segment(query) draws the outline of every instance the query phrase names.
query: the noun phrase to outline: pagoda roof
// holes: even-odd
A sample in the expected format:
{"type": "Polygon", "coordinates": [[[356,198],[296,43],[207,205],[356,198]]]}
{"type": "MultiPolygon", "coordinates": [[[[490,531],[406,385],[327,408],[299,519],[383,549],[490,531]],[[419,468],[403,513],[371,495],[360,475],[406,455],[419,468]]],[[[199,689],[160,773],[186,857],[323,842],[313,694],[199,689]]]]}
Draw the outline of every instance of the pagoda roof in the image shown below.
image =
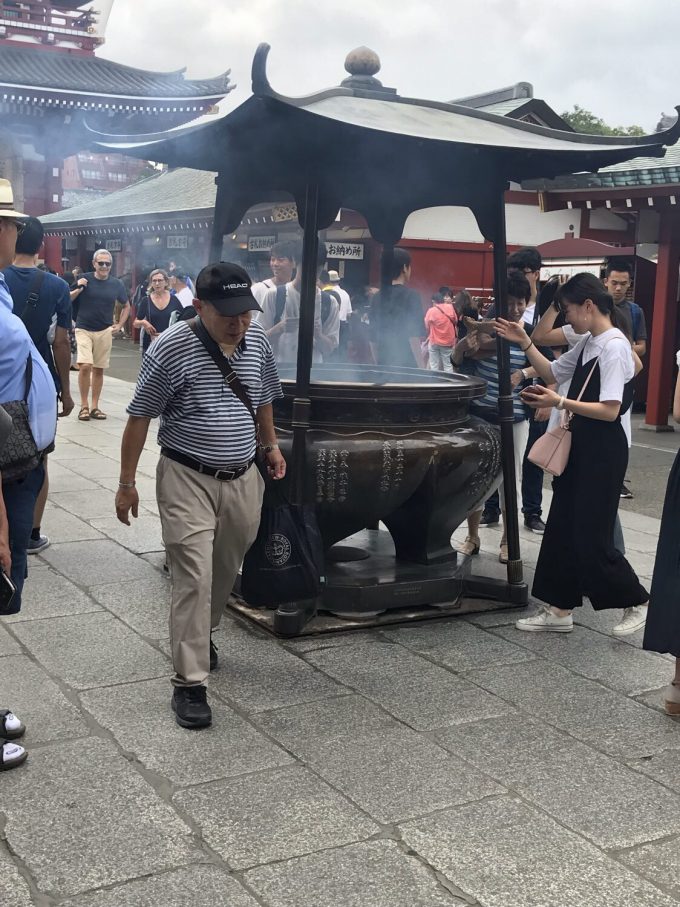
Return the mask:
{"type": "Polygon", "coordinates": [[[32,99],[36,92],[60,95],[67,101],[72,101],[74,97],[119,100],[127,103],[136,101],[147,107],[156,102],[185,104],[192,101],[204,104],[218,101],[234,88],[229,79],[230,70],[210,79],[197,80],[185,79],[184,70],[163,73],[134,68],[104,58],[88,55],[74,55],[53,51],[4,45],[0,47],[0,89],[15,89],[18,95],[23,90],[30,90],[32,99]]]}
{"type": "Polygon", "coordinates": [[[82,228],[123,227],[132,219],[154,221],[212,219],[216,192],[214,173],[183,168],[160,172],[120,190],[41,217],[46,233],[82,232],[82,228]]]}

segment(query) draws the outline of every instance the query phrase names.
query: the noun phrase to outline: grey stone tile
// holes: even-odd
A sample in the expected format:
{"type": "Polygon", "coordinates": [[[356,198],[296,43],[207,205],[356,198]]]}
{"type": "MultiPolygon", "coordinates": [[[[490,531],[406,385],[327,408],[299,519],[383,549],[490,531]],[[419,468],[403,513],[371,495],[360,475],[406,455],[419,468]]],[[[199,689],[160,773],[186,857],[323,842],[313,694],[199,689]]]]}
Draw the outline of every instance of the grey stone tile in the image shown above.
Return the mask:
{"type": "Polygon", "coordinates": [[[197,861],[200,857],[189,828],[111,745],[100,740],[87,740],[66,744],[55,744],[33,752],[22,770],[7,773],[3,779],[3,811],[7,818],[5,836],[11,848],[25,863],[41,889],[62,895],[70,895],[197,861]]]}
{"type": "Polygon", "coordinates": [[[652,754],[663,750],[680,748],[680,724],[645,706],[549,662],[538,661],[471,672],[470,676],[483,687],[515,704],[524,712],[563,730],[594,748],[619,758],[629,760],[652,754]]]}
{"type": "Polygon", "coordinates": [[[277,711],[257,716],[257,724],[311,766],[329,782],[380,822],[392,822],[500,792],[501,788],[486,776],[470,767],[424,737],[390,719],[373,706],[348,696],[325,703],[324,712],[314,706],[304,706],[277,711]]]}
{"type": "Polygon", "coordinates": [[[246,873],[245,879],[270,907],[301,907],[308,904],[317,907],[394,907],[401,904],[410,907],[454,907],[463,903],[445,891],[436,879],[418,859],[403,852],[394,841],[381,840],[357,844],[254,869],[246,873]]]}
{"type": "MultiPolygon", "coordinates": [[[[606,636],[611,638],[613,627],[620,622],[623,612],[617,609],[610,609],[602,611],[595,611],[590,604],[586,602],[583,607],[575,610],[574,615],[574,623],[591,629],[606,636]]],[[[645,630],[641,629],[630,635],[620,638],[620,643],[637,648],[641,648],[645,630]]]]}
{"type": "Polygon", "coordinates": [[[0,840],[0,903],[5,907],[30,907],[33,903],[28,885],[18,871],[17,867],[4,843],[0,840]]]}
{"type": "Polygon", "coordinates": [[[42,530],[51,540],[52,544],[104,538],[102,534],[95,529],[87,522],[78,518],[68,511],[48,501],[42,523],[42,530]]]}
{"type": "Polygon", "coordinates": [[[25,584],[22,596],[22,609],[18,614],[2,618],[9,624],[24,621],[98,611],[102,608],[83,591],[67,579],[47,566],[37,567],[29,563],[29,576],[25,584]]]}
{"type": "Polygon", "coordinates": [[[377,641],[307,653],[305,658],[321,670],[380,704],[398,718],[418,730],[429,730],[467,721],[504,714],[512,708],[506,703],[467,681],[458,677],[393,643],[377,641]]]}
{"type": "Polygon", "coordinates": [[[460,619],[481,628],[492,628],[509,625],[513,625],[518,618],[526,617],[532,608],[521,607],[517,608],[485,611],[467,614],[460,619]]]}
{"type": "Polygon", "coordinates": [[[382,638],[381,630],[374,629],[363,631],[353,631],[321,634],[291,639],[280,640],[281,644],[288,650],[298,653],[303,653],[330,649],[348,645],[355,645],[360,642],[371,641],[382,638]]]}
{"type": "Polygon", "coordinates": [[[53,502],[81,519],[88,520],[108,517],[115,514],[114,495],[111,491],[97,486],[94,490],[86,491],[60,492],[51,495],[53,502]]]}
{"type": "Polygon", "coordinates": [[[223,857],[232,868],[241,869],[273,861],[278,861],[368,838],[380,830],[378,826],[306,768],[294,765],[227,781],[223,781],[178,793],[174,799],[198,824],[207,843],[223,857]]]}
{"type": "Polygon", "coordinates": [[[164,550],[160,521],[157,516],[144,512],[136,519],[132,517],[130,527],[122,523],[114,516],[103,519],[92,519],[92,525],[100,531],[123,547],[137,554],[164,550]]]}
{"type": "MultiPolygon", "coordinates": [[[[119,457],[99,455],[89,451],[86,454],[77,458],[77,463],[71,463],[67,457],[62,460],[62,465],[81,475],[97,482],[101,477],[109,477],[118,479],[120,476],[120,461],[119,457]]],[[[82,455],[84,453],[82,448],[78,448],[82,455]]]]}
{"type": "MultiPolygon", "coordinates": [[[[149,502],[155,503],[156,497],[156,479],[143,475],[141,475],[135,478],[136,484],[136,488],[140,498],[141,503],[145,505],[149,502]]],[[[119,483],[119,473],[114,476],[107,477],[103,476],[96,479],[99,485],[109,489],[115,493],[117,491],[119,483]]]]}
{"type": "Polygon", "coordinates": [[[87,587],[119,581],[142,579],[153,575],[151,568],[142,559],[123,549],[113,541],[106,539],[91,541],[79,541],[67,543],[53,544],[43,552],[42,557],[59,572],[79,585],[87,587]]]}
{"type": "MultiPolygon", "coordinates": [[[[82,454],[82,449],[76,444],[72,442],[60,433],[54,451],[49,456],[51,462],[60,462],[65,463],[71,460],[79,458],[82,454]]],[[[93,457],[92,452],[88,456],[93,457]]]]}
{"type": "Polygon", "coordinates": [[[583,835],[602,848],[628,847],[671,834],[680,833],[680,798],[649,779],[645,779],[616,761],[543,724],[516,715],[449,729],[437,734],[437,741],[456,755],[475,765],[507,788],[511,789],[571,829],[583,835]]]}
{"type": "Polygon", "coordinates": [[[99,486],[89,478],[67,468],[59,463],[49,464],[48,468],[49,472],[50,486],[50,496],[59,493],[96,490],[99,486]]]}
{"type": "Polygon", "coordinates": [[[11,708],[21,719],[28,729],[24,738],[27,747],[59,739],[68,739],[87,735],[91,732],[79,710],[64,696],[57,685],[40,666],[25,656],[10,656],[2,662],[2,706],[11,708]]]}
{"type": "Polygon", "coordinates": [[[141,555],[142,559],[153,566],[158,571],[162,571],[166,581],[169,581],[169,577],[163,568],[166,561],[166,557],[165,552],[153,552],[141,555]]]}
{"type": "Polygon", "coordinates": [[[673,751],[657,753],[648,757],[629,763],[630,768],[651,778],[668,788],[680,793],[680,765],[677,752],[673,751]]]}
{"type": "Polygon", "coordinates": [[[3,621],[10,620],[4,617],[0,619],[0,656],[6,656],[20,654],[22,650],[20,645],[2,625],[3,621]]]}
{"type": "Polygon", "coordinates": [[[171,585],[167,577],[155,571],[149,571],[149,575],[142,579],[116,582],[92,587],[90,592],[92,599],[115,614],[137,632],[151,639],[162,639],[168,637],[168,626],[170,607],[171,585]]]}
{"type": "Polygon", "coordinates": [[[534,633],[519,632],[513,628],[506,630],[502,628],[497,631],[502,637],[517,642],[533,653],[565,667],[592,680],[596,680],[606,686],[630,695],[658,688],[669,677],[669,669],[667,660],[653,653],[640,650],[612,637],[605,636],[583,627],[576,627],[572,634],[534,633]]]}
{"type": "Polygon", "coordinates": [[[104,612],[18,623],[13,626],[23,643],[49,671],[77,689],[116,684],[169,675],[170,667],[168,660],[112,615],[104,612]]]}
{"type": "Polygon", "coordinates": [[[401,826],[404,841],[451,881],[487,907],[565,907],[570,904],[590,907],[677,907],[677,902],[603,854],[595,847],[550,818],[538,813],[524,804],[506,797],[453,808],[436,816],[412,821],[401,826]]]}
{"type": "Polygon", "coordinates": [[[667,891],[680,903],[680,837],[668,841],[650,843],[630,851],[618,854],[618,859],[635,872],[667,891]]]}
{"type": "Polygon", "coordinates": [[[101,725],[109,729],[124,750],[132,752],[144,766],[164,776],[177,785],[192,785],[288,764],[294,761],[281,748],[266,738],[229,708],[212,699],[213,726],[199,733],[189,733],[176,724],[170,705],[172,688],[167,680],[155,680],[90,691],[82,695],[83,705],[101,725]]]}
{"type": "Polygon", "coordinates": [[[461,619],[453,619],[445,622],[438,621],[416,626],[398,628],[384,633],[387,637],[415,652],[424,655],[458,672],[462,672],[490,665],[514,663],[530,660],[534,656],[514,643],[503,639],[461,619]]]}
{"type": "Polygon", "coordinates": [[[275,639],[248,631],[235,622],[225,620],[213,637],[220,653],[220,669],[211,675],[209,687],[247,711],[256,712],[298,703],[303,703],[336,695],[342,689],[293,654],[284,650],[275,639]]]}
{"type": "Polygon", "coordinates": [[[60,907],[189,907],[188,897],[191,907],[257,907],[257,902],[228,872],[218,866],[203,864],[188,867],[120,885],[114,888],[83,895],[61,902],[60,907]]]}

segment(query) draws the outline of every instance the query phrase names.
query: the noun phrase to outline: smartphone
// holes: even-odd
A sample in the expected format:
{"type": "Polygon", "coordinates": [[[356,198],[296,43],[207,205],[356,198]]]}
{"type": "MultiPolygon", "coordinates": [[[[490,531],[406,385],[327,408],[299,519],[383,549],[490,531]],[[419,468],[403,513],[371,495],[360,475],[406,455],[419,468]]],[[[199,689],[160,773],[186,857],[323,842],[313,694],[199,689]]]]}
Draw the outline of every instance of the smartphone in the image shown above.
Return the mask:
{"type": "Polygon", "coordinates": [[[17,590],[14,584],[1,567],[0,570],[0,614],[9,614],[17,590]]]}

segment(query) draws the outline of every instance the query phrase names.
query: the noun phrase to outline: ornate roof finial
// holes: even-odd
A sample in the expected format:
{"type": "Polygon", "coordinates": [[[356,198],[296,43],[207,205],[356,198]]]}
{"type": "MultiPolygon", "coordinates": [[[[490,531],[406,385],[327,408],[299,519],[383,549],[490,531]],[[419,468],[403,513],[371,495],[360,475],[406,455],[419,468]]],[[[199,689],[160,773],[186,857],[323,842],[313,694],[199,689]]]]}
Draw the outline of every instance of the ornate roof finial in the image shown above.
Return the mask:
{"type": "Polygon", "coordinates": [[[385,88],[375,76],[381,69],[381,63],[378,54],[368,47],[361,46],[351,51],[346,57],[344,65],[346,70],[350,75],[341,83],[343,87],[376,92],[386,92],[392,94],[396,93],[395,89],[385,88]]]}

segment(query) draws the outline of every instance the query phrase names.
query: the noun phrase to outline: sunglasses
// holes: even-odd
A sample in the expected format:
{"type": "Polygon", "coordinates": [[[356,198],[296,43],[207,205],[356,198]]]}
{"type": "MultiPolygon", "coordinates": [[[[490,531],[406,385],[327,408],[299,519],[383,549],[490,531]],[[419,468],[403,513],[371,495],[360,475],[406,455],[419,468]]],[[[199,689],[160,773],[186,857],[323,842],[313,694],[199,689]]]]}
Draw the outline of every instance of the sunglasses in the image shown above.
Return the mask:
{"type": "Polygon", "coordinates": [[[96,263],[95,261],[95,266],[99,267],[110,268],[111,268],[112,264],[111,262],[101,261],[97,261],[96,263]]]}

